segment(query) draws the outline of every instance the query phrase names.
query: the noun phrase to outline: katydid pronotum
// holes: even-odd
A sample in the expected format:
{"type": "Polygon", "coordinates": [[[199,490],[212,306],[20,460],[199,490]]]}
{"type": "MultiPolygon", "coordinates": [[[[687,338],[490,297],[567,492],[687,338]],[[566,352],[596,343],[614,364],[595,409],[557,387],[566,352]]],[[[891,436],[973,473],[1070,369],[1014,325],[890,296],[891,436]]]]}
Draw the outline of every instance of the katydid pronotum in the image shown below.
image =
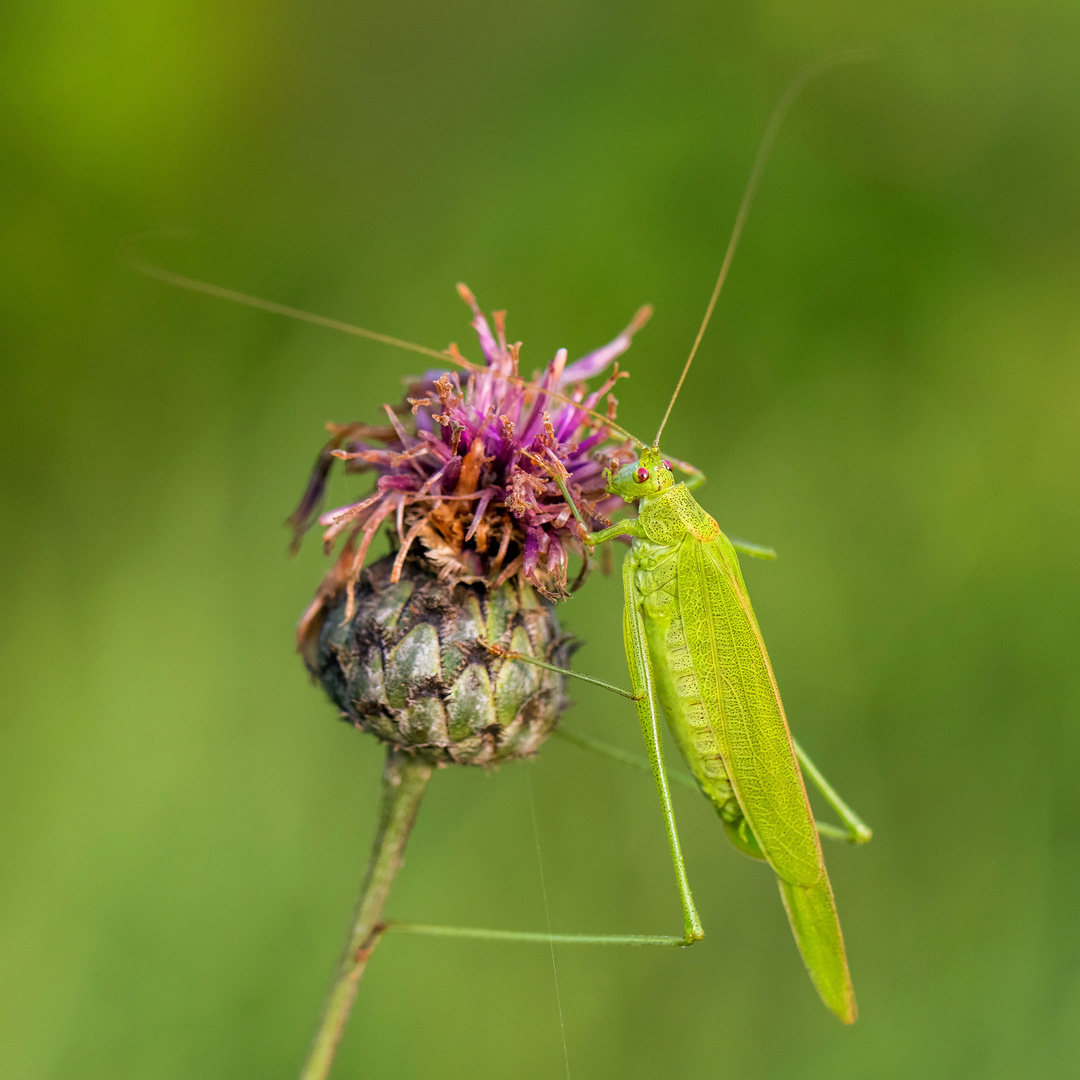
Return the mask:
{"type": "MultiPolygon", "coordinates": [[[[633,539],[623,564],[625,644],[632,688],[629,692],[569,670],[562,673],[606,687],[635,702],[649,757],[631,762],[651,769],[659,793],[684,916],[683,935],[562,935],[387,922],[382,928],[429,935],[552,943],[688,946],[705,934],[688,884],[663,757],[659,719],[662,712],[693,777],[672,776],[701,790],[717,809],[726,834],[737,849],[772,866],[807,971],[826,1005],[846,1024],[856,1020],[856,1007],[834,900],[821,853],[819,834],[859,845],[872,836],[790,736],[769,658],[739,568],[737,551],[756,558],[773,558],[771,549],[727,538],[689,492],[705,480],[697,469],[661,456],[658,443],[721,292],[770,148],[783,117],[803,86],[818,72],[857,55],[851,54],[811,64],[793,80],[773,113],[759,147],[711,299],[655,440],[646,445],[603,416],[599,418],[631,439],[639,449],[638,459],[607,473],[608,491],[638,505],[638,515],[591,534],[562,475],[551,471],[591,548],[624,535],[633,539]],[[799,764],[841,820],[843,827],[814,823],[799,764]],[[688,482],[675,483],[675,469],[688,474],[688,482]]],[[[168,282],[469,367],[459,354],[436,350],[164,271],[133,258],[136,268],[168,282]]],[[[626,753],[563,731],[567,740],[627,761],[626,753]]],[[[535,659],[507,652],[514,659],[539,664],[535,659]]]]}

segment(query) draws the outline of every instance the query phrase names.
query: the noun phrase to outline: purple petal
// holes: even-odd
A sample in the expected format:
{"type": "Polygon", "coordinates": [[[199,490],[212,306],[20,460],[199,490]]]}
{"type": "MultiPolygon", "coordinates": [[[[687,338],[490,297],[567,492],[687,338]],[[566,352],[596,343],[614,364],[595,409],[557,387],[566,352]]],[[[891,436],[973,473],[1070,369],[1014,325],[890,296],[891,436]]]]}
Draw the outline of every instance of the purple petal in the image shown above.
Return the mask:
{"type": "Polygon", "coordinates": [[[641,328],[651,315],[651,308],[646,306],[638,311],[628,327],[609,343],[589,353],[566,368],[559,382],[560,387],[572,382],[586,380],[601,372],[614,360],[630,347],[634,334],[641,328]]]}
{"type": "Polygon", "coordinates": [[[465,537],[466,541],[471,540],[476,531],[493,496],[499,493],[498,489],[494,488],[489,488],[482,494],[477,506],[474,516],[465,537]]]}
{"type": "Polygon", "coordinates": [[[385,492],[391,491],[412,492],[417,491],[421,485],[417,477],[409,475],[393,474],[387,474],[380,477],[377,482],[378,491],[385,492]]]}
{"type": "Polygon", "coordinates": [[[477,334],[482,352],[489,366],[494,366],[500,357],[500,351],[488,323],[470,290],[460,282],[456,289],[473,311],[472,326],[477,334]]]}
{"type": "Polygon", "coordinates": [[[549,540],[546,558],[546,566],[548,571],[561,586],[565,586],[568,562],[568,557],[564,547],[555,533],[548,533],[549,540]]]}
{"type": "Polygon", "coordinates": [[[456,485],[461,469],[463,459],[459,456],[453,457],[445,468],[445,471],[441,485],[441,494],[452,494],[456,485]]]}
{"type": "Polygon", "coordinates": [[[527,577],[534,577],[539,554],[547,548],[547,534],[540,528],[529,526],[526,531],[524,550],[523,568],[527,577]]]}

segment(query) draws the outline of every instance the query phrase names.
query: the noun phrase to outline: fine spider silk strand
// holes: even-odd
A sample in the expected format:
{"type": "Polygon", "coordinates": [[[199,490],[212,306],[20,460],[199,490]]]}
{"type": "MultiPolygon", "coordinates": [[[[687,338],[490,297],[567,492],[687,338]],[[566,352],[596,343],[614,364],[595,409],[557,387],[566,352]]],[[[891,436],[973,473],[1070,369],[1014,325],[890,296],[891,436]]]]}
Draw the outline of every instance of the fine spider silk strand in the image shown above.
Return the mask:
{"type": "MultiPolygon", "coordinates": [[[[546,927],[549,938],[552,932],[548,898],[542,860],[538,824],[533,791],[532,778],[533,761],[529,761],[526,765],[525,773],[527,798],[529,807],[545,914],[546,927]]],[[[566,1080],[570,1080],[570,1068],[564,1018],[558,978],[554,941],[549,941],[549,945],[552,964],[555,991],[562,1043],[566,1080]]]]}

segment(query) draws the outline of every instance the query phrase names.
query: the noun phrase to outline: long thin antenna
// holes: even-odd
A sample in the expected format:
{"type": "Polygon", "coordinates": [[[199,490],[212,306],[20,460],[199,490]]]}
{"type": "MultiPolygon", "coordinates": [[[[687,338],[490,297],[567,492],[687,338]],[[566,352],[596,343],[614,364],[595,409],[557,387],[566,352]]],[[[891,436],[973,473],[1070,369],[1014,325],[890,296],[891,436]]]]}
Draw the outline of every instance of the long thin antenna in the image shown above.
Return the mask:
{"type": "MultiPolygon", "coordinates": [[[[360,327],[352,324],[175,273],[144,260],[132,252],[131,247],[140,239],[161,236],[162,232],[150,232],[129,237],[118,246],[118,253],[121,259],[138,272],[177,287],[201,293],[225,300],[410,351],[452,364],[468,371],[480,373],[488,370],[485,366],[471,363],[455,349],[439,350],[360,327]]],[[[501,377],[514,384],[529,387],[538,393],[571,406],[591,416],[641,448],[645,446],[644,442],[605,415],[553,389],[540,390],[521,377],[507,374],[501,377]]],[[[638,330],[647,320],[652,308],[642,308],[635,316],[627,330],[638,330]]]]}
{"type": "Polygon", "coordinates": [[[132,268],[143,274],[175,286],[284,316],[411,351],[443,361],[454,359],[448,353],[369,330],[344,322],[178,274],[145,261],[131,251],[131,245],[143,236],[128,238],[120,247],[120,255],[132,268]]]}
{"type": "Polygon", "coordinates": [[[860,48],[830,55],[819,59],[805,66],[794,76],[775,107],[760,141],[714,289],[690,352],[657,433],[653,446],[658,449],[661,436],[710,320],[725,281],[761,178],[768,157],[780,127],[794,101],[809,82],[819,74],[838,65],[867,59],[874,55],[874,49],[860,48]]]}

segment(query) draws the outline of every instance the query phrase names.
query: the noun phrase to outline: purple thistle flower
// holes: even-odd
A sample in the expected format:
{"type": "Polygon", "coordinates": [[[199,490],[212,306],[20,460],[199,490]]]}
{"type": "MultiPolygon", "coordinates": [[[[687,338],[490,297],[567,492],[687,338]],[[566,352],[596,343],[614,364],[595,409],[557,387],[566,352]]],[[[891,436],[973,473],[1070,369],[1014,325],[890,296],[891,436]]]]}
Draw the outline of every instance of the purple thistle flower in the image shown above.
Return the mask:
{"type": "Polygon", "coordinates": [[[582,530],[554,477],[562,477],[583,519],[594,529],[610,523],[607,515],[622,504],[621,498],[606,494],[603,472],[630,449],[627,442],[612,443],[610,427],[590,412],[607,394],[606,417],[614,421],[617,402],[610,392],[621,376],[617,363],[601,387],[589,393],[585,382],[611,366],[652,313],[642,307],[627,328],[611,342],[567,366],[565,348],[530,382],[518,377],[520,343],[507,345],[504,312],[493,313],[494,332],[467,287],[458,285],[460,294],[471,307],[485,366],[469,365],[451,344],[448,354],[461,359],[467,373],[431,371],[409,389],[405,402],[396,408],[386,405],[387,425],[328,424],[332,437],[320,453],[300,503],[288,522],[294,529],[294,548],[315,521],[324,527],[323,544],[328,553],[341,541],[340,553],[298,626],[298,645],[305,654],[312,648],[331,602],[345,589],[351,599],[373,539],[384,520],[392,523],[398,546],[391,580],[397,582],[406,558],[425,558],[446,582],[482,582],[492,589],[518,575],[549,599],[566,598],[569,553],[583,557],[582,576],[589,566],[582,530]],[[375,472],[375,488],[364,498],[320,515],[319,510],[334,460],[342,461],[345,473],[375,472]]]}

